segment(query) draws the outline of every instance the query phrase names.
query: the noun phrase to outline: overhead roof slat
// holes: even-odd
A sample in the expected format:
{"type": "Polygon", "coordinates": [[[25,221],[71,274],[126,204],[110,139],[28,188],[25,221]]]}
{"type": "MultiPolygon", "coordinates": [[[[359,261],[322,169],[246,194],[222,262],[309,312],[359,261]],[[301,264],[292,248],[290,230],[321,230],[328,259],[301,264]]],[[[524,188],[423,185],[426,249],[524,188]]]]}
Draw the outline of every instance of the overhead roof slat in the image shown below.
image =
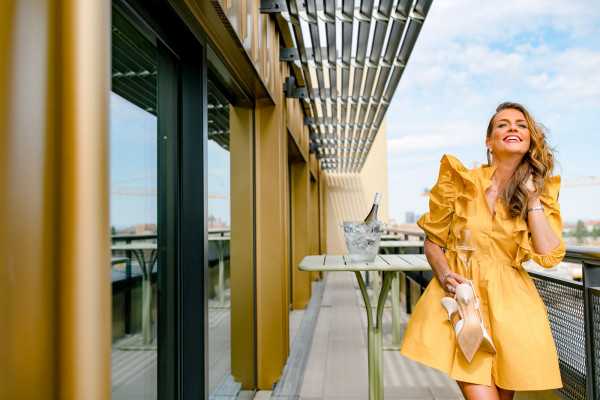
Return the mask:
{"type": "Polygon", "coordinates": [[[316,127],[322,168],[334,172],[360,172],[402,76],[433,0],[287,0],[288,17],[299,53],[302,76],[309,93],[310,111],[316,122],[312,129],[316,127]]]}

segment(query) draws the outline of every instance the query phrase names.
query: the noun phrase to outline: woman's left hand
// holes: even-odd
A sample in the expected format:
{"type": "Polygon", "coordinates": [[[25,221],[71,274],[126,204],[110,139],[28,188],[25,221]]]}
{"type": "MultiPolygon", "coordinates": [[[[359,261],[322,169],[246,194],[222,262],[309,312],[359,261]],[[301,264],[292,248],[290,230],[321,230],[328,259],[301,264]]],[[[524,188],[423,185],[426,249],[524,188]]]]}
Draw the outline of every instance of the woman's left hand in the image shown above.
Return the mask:
{"type": "Polygon", "coordinates": [[[534,176],[530,175],[525,185],[528,190],[529,190],[531,195],[530,195],[528,204],[528,208],[530,208],[541,205],[540,204],[539,195],[535,196],[536,188],[533,182],[533,177],[534,176]]]}
{"type": "Polygon", "coordinates": [[[526,183],[526,187],[530,192],[534,192],[536,189],[536,188],[533,182],[533,177],[534,176],[530,175],[526,183]]]}

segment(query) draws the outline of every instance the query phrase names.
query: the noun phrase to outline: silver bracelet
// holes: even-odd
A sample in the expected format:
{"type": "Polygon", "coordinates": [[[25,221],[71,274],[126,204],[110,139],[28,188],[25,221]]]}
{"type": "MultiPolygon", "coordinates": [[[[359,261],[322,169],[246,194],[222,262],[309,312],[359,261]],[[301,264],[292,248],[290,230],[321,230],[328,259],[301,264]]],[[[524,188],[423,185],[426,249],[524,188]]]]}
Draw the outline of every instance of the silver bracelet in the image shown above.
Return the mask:
{"type": "Polygon", "coordinates": [[[443,277],[441,282],[441,286],[445,289],[444,290],[446,289],[445,284],[445,283],[447,276],[452,272],[450,271],[446,273],[443,277]]]}
{"type": "Polygon", "coordinates": [[[545,211],[543,210],[545,210],[543,206],[544,205],[540,205],[540,206],[533,207],[528,209],[527,212],[528,213],[532,211],[539,210],[545,211]]]}

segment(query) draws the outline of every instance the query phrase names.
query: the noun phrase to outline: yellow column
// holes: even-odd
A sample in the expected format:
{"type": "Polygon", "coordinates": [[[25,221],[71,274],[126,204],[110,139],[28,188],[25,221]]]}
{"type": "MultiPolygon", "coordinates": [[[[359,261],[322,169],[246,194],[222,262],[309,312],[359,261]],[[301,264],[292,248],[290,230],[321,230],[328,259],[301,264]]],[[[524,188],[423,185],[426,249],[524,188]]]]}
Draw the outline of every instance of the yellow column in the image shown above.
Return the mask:
{"type": "Polygon", "coordinates": [[[290,164],[292,208],[292,269],[292,305],[293,309],[304,309],[307,305],[310,299],[311,293],[311,272],[299,271],[297,267],[303,258],[310,253],[310,241],[309,218],[310,214],[309,209],[310,198],[309,179],[309,172],[308,165],[303,161],[290,164]]]}
{"type": "Polygon", "coordinates": [[[57,338],[56,281],[56,246],[59,242],[51,235],[59,226],[55,216],[57,191],[55,175],[58,159],[53,151],[57,134],[53,112],[46,100],[57,93],[53,78],[51,54],[55,54],[57,33],[53,26],[53,10],[48,3],[41,1],[31,5],[23,1],[7,0],[0,2],[0,305],[0,399],[56,398],[58,372],[56,366],[58,354],[55,344],[57,338]]]}
{"type": "Polygon", "coordinates": [[[231,194],[231,246],[230,251],[231,279],[231,373],[235,380],[242,383],[242,389],[247,390],[254,388],[255,353],[254,320],[254,210],[253,175],[253,129],[252,108],[230,107],[231,194]]]}
{"type": "Polygon", "coordinates": [[[0,114],[0,249],[0,343],[0,398],[89,399],[110,399],[110,354],[111,336],[108,204],[108,98],[110,83],[110,2],[87,2],[82,0],[48,1],[26,1],[4,0],[0,7],[0,114]]]}
{"type": "MultiPolygon", "coordinates": [[[[314,255],[321,254],[319,245],[320,240],[319,217],[320,207],[318,182],[313,179],[311,174],[310,185],[310,205],[309,210],[310,214],[309,227],[310,234],[309,235],[310,247],[309,254],[314,255]]],[[[311,273],[311,279],[316,280],[322,276],[322,272],[315,271],[311,273]]]]}
{"type": "Polygon", "coordinates": [[[284,241],[283,202],[283,168],[281,160],[283,149],[281,128],[279,118],[280,111],[269,100],[258,100],[256,106],[255,116],[256,180],[256,253],[257,347],[258,389],[271,390],[272,384],[278,381],[282,373],[288,346],[287,339],[288,335],[287,328],[288,310],[284,301],[286,280],[285,279],[284,241]]]}
{"type": "Polygon", "coordinates": [[[79,0],[66,0],[61,2],[61,64],[66,68],[61,73],[61,88],[64,103],[61,112],[61,172],[59,178],[61,190],[60,212],[61,218],[59,270],[60,304],[60,326],[59,339],[61,375],[59,397],[63,399],[110,399],[111,291],[109,264],[110,256],[110,245],[108,197],[108,101],[110,81],[110,3],[79,0]]]}

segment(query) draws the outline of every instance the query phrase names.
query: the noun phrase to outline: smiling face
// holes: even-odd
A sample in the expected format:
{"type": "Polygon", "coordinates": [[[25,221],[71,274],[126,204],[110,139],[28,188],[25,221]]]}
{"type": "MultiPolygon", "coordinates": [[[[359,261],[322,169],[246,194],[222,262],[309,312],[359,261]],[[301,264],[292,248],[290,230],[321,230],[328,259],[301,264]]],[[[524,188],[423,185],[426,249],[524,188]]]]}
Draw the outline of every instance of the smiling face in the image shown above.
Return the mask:
{"type": "Polygon", "coordinates": [[[530,133],[528,123],[523,113],[516,109],[504,109],[496,114],[492,122],[492,130],[490,135],[486,140],[486,145],[492,152],[494,158],[500,158],[518,155],[522,157],[530,149],[530,133]]]}

